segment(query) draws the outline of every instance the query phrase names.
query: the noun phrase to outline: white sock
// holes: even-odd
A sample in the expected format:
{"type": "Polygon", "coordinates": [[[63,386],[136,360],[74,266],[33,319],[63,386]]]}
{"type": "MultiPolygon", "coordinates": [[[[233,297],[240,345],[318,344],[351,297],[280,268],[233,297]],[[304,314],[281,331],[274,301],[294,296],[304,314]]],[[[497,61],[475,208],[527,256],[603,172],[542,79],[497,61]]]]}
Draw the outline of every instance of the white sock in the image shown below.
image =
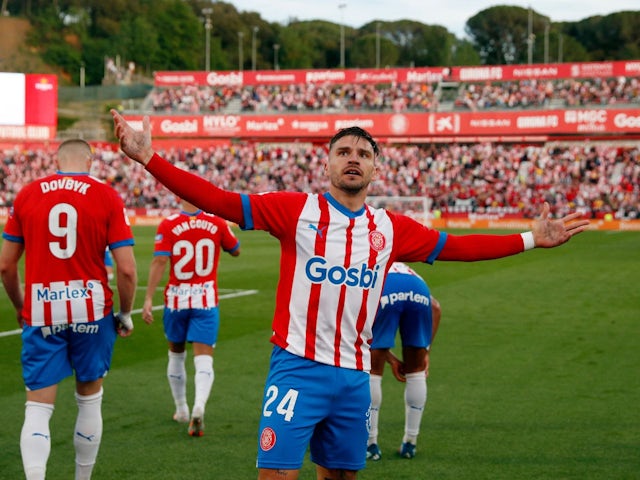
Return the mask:
{"type": "Polygon", "coordinates": [[[405,398],[405,433],[403,438],[403,442],[408,442],[416,445],[425,404],[427,397],[427,385],[425,372],[410,373],[406,375],[405,398]]]}
{"type": "Polygon", "coordinates": [[[44,480],[45,478],[47,463],[51,448],[50,431],[49,422],[54,410],[54,405],[40,402],[27,401],[25,405],[25,417],[20,439],[20,446],[25,476],[27,480],[44,480]]]}
{"type": "Polygon", "coordinates": [[[167,376],[174,401],[176,406],[176,410],[188,410],[186,394],[187,378],[185,365],[186,355],[186,351],[179,353],[168,351],[168,357],[167,376]]]}
{"type": "Polygon", "coordinates": [[[373,374],[370,374],[370,381],[371,402],[370,415],[369,435],[367,444],[369,445],[377,443],[378,439],[378,428],[379,412],[382,400],[382,387],[381,389],[382,376],[373,374]]]}
{"type": "Polygon", "coordinates": [[[194,357],[195,373],[195,396],[192,416],[201,417],[204,415],[205,406],[208,400],[214,381],[213,357],[209,355],[198,355],[194,357]]]}
{"type": "Polygon", "coordinates": [[[101,407],[103,395],[102,387],[99,392],[87,396],[75,394],[78,410],[74,434],[74,440],[76,469],[75,480],[89,480],[97,457],[100,445],[103,428],[103,423],[101,411],[101,407]]]}

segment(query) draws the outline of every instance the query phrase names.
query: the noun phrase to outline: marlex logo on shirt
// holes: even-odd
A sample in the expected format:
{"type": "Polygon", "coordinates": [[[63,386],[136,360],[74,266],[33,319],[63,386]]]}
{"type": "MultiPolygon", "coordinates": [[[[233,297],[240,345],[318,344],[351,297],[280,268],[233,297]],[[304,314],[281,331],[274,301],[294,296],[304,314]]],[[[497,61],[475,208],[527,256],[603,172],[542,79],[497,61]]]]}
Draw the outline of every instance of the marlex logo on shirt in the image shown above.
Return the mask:
{"type": "Polygon", "coordinates": [[[91,283],[86,287],[79,287],[64,286],[60,288],[49,288],[51,287],[38,288],[34,284],[35,296],[35,301],[50,302],[64,300],[83,299],[87,299],[91,297],[90,290],[93,287],[91,283]]]}
{"type": "Polygon", "coordinates": [[[347,268],[340,265],[328,266],[326,258],[315,256],[307,261],[305,268],[306,276],[314,283],[320,283],[327,281],[335,285],[342,285],[358,287],[367,289],[375,287],[378,279],[379,264],[372,269],[368,268],[367,264],[363,263],[359,266],[347,268]]]}

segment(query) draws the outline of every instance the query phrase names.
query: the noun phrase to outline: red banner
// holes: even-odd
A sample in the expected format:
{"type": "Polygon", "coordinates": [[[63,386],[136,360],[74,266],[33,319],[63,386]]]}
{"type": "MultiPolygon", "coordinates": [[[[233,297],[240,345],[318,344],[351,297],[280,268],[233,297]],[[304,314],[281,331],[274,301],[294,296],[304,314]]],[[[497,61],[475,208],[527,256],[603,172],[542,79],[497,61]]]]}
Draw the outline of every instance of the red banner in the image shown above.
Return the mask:
{"type": "Polygon", "coordinates": [[[442,80],[450,75],[451,69],[445,67],[419,68],[366,69],[350,70],[342,69],[310,70],[234,71],[167,71],[155,72],[155,86],[206,85],[217,87],[222,86],[267,85],[325,84],[365,83],[382,84],[401,82],[435,83],[442,80]]]}
{"type": "Polygon", "coordinates": [[[41,141],[54,139],[56,135],[58,98],[58,89],[57,76],[49,74],[34,74],[0,73],[0,103],[2,107],[0,114],[0,140],[41,141]]]}
{"type": "Polygon", "coordinates": [[[381,69],[334,69],[235,71],[156,71],[154,81],[157,87],[188,85],[215,86],[287,85],[304,84],[345,84],[434,83],[445,81],[470,82],[540,79],[591,78],[602,78],[622,76],[640,77],[640,60],[622,61],[546,64],[449,67],[389,68],[381,69]]]}
{"type": "Polygon", "coordinates": [[[25,125],[36,125],[57,126],[58,91],[57,75],[25,74],[25,81],[26,88],[25,93],[25,125]]]}
{"type": "MultiPolygon", "coordinates": [[[[578,110],[505,111],[449,113],[421,113],[387,114],[371,113],[345,114],[265,115],[155,115],[151,117],[152,134],[157,137],[244,138],[255,139],[330,138],[337,131],[345,127],[357,125],[367,130],[376,137],[390,137],[413,141],[425,137],[441,137],[490,136],[503,138],[513,136],[540,136],[566,134],[578,135],[601,134],[619,135],[626,134],[640,135],[640,111],[636,109],[582,109],[578,110]]],[[[142,115],[126,117],[135,129],[142,129],[142,115]]]]}

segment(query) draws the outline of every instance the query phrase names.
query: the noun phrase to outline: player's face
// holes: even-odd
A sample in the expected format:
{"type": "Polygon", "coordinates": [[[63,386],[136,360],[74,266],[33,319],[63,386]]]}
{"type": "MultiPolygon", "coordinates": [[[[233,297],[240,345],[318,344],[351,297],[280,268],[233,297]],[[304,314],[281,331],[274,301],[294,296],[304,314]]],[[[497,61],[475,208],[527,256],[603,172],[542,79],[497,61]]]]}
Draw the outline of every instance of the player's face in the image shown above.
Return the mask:
{"type": "Polygon", "coordinates": [[[348,135],[339,139],[333,146],[329,153],[329,157],[327,165],[327,169],[331,184],[346,193],[355,194],[367,189],[376,172],[375,157],[372,145],[365,139],[358,137],[348,135]]]}

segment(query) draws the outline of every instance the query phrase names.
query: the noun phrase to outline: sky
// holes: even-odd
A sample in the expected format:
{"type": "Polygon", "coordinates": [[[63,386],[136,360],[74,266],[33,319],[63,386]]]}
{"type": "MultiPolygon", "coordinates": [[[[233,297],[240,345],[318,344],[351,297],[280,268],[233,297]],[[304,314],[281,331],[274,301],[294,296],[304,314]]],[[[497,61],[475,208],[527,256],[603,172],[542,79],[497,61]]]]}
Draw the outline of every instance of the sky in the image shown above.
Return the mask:
{"type": "Polygon", "coordinates": [[[532,0],[526,1],[508,0],[502,1],[470,0],[273,0],[226,0],[240,11],[256,11],[266,21],[287,24],[290,18],[301,20],[324,20],[357,28],[374,20],[389,21],[412,19],[428,25],[442,25],[459,38],[464,38],[464,27],[467,20],[482,10],[498,5],[520,6],[524,8],[532,7],[537,13],[547,16],[553,21],[576,21],[592,16],[624,11],[640,11],[640,0],[532,0]]]}

